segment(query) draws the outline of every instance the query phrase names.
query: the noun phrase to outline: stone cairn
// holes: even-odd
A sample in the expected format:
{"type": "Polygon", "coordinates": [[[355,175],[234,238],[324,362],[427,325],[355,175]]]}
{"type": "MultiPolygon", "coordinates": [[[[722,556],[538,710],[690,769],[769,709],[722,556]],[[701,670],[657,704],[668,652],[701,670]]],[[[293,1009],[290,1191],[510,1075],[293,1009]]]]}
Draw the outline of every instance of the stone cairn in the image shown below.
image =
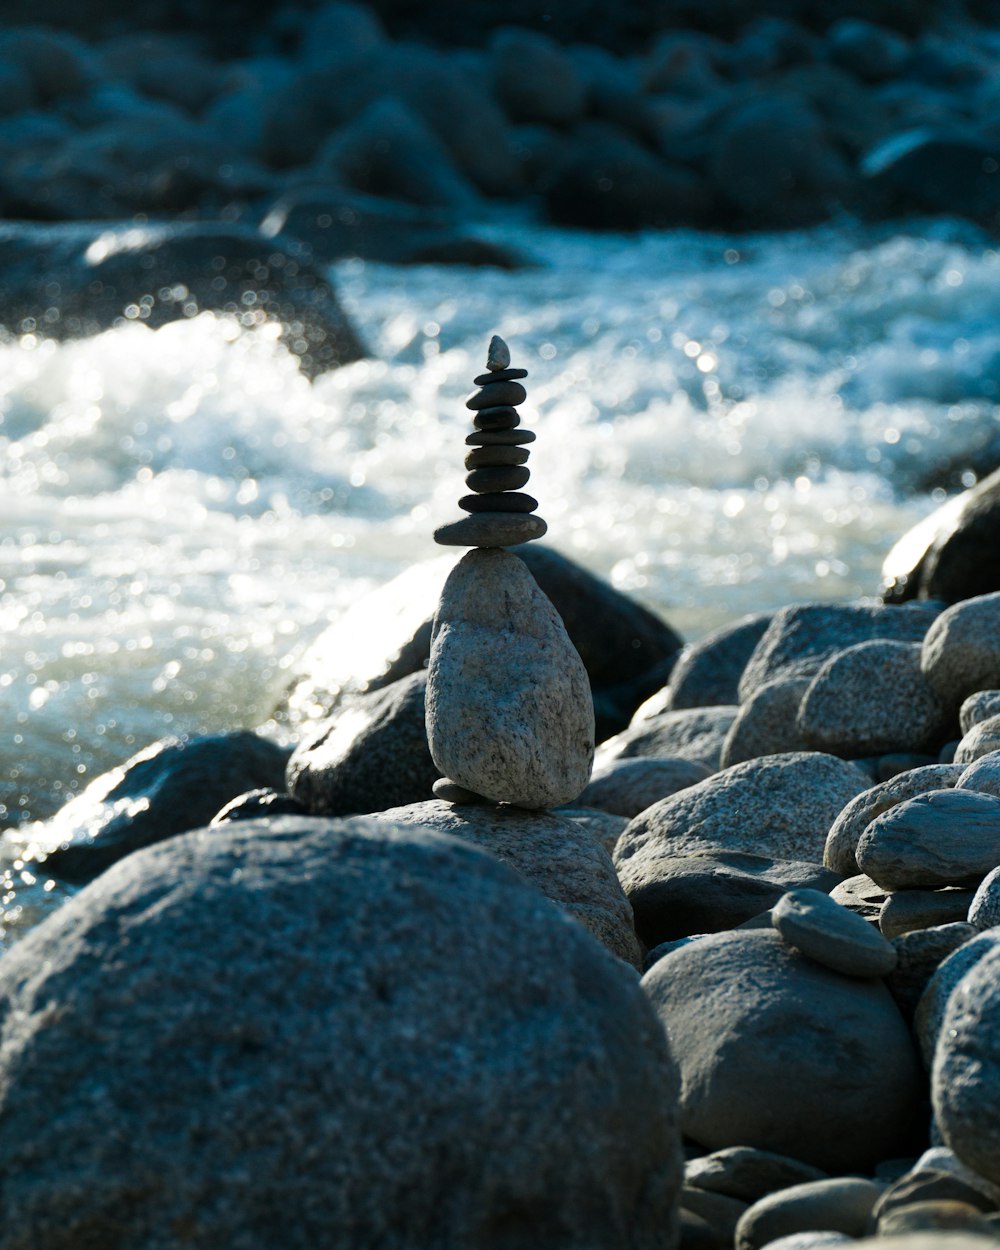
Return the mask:
{"type": "Polygon", "coordinates": [[[444,585],[433,628],[427,688],[426,725],[432,758],[444,776],[433,787],[438,798],[454,803],[504,803],[537,811],[565,804],[578,797],[589,781],[593,761],[595,730],[592,697],[586,670],[556,610],[538,586],[524,562],[504,548],[541,537],[548,527],[534,512],[538,502],[520,490],[528,481],[526,446],[536,435],[520,428],[516,407],[525,401],[524,369],[512,369],[507,344],[495,336],[490,344],[486,372],[474,380],[479,388],[465,403],[474,414],[475,431],[466,438],[469,494],[458,502],[469,515],[434,531],[438,544],[473,547],[457,564],[444,585]]]}
{"type": "Polygon", "coordinates": [[[443,545],[478,547],[506,547],[541,537],[548,530],[544,520],[534,514],[538,501],[520,490],[529,480],[527,445],[537,437],[532,431],[521,428],[517,408],[527,399],[521,380],[527,377],[527,370],[510,367],[510,350],[502,339],[494,335],[488,349],[487,372],[473,379],[478,388],[466,401],[466,407],[474,412],[474,430],[465,440],[469,450],[464,463],[469,472],[465,482],[473,493],[458,500],[460,508],[471,515],[435,530],[435,541],[443,545]]]}

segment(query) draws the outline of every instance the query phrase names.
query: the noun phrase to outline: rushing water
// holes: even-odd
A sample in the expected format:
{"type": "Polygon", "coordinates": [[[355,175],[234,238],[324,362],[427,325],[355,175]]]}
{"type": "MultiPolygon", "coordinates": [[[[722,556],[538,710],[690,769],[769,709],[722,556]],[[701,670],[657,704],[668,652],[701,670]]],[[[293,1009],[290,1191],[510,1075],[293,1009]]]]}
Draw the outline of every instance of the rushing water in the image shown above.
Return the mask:
{"type": "MultiPolygon", "coordinates": [[[[692,233],[602,238],[512,224],[492,229],[541,261],[519,272],[343,263],[334,271],[342,299],[372,349],[372,358],[308,383],[269,328],[245,334],[210,314],[154,331],[132,323],[93,339],[60,345],[28,337],[0,346],[0,827],[50,815],[79,784],[166,733],[262,725],[279,701],[295,659],[345,605],[408,566],[437,554],[430,532],[456,512],[468,415],[461,403],[496,331],[530,373],[524,423],[536,429],[531,484],[553,544],[663,614],[688,638],[752,610],[798,600],[872,594],[890,541],[935,506],[948,471],[986,462],[998,438],[1000,255],[970,228],[939,222],[876,231],[851,224],[786,235],[725,238],[692,233]]],[[[16,910],[16,872],[6,902],[16,910]]]]}

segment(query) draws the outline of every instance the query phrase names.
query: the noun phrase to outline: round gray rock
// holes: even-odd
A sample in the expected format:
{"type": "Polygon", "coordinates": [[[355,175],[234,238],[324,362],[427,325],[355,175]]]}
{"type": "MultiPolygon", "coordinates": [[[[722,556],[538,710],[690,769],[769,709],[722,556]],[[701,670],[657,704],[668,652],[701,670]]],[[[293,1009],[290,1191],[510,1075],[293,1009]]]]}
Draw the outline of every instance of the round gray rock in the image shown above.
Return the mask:
{"type": "Polygon", "coordinates": [[[752,1205],[741,1218],[736,1231],[735,1250],[756,1250],[777,1238],[795,1233],[819,1230],[840,1232],[852,1236],[860,1236],[865,1232],[871,1212],[883,1191],[883,1185],[858,1177],[838,1177],[797,1184],[764,1197],[752,1205]]]}
{"type": "Polygon", "coordinates": [[[824,1179],[825,1175],[821,1170],[791,1158],[755,1148],[738,1146],[724,1149],[687,1161],[684,1171],[685,1184],[720,1192],[753,1203],[773,1192],[810,1181],[824,1179]]]}
{"type": "Polygon", "coordinates": [[[771,620],[771,612],[747,617],[717,630],[684,648],[670,677],[669,707],[674,709],[738,704],[739,700],[739,681],[746,664],[771,620]]]}
{"type": "Polygon", "coordinates": [[[967,764],[1000,750],[1000,715],[996,715],[975,724],[965,733],[956,746],[954,758],[956,763],[967,764]]]}
{"type": "Polygon", "coordinates": [[[711,1150],[742,1144],[786,1154],[834,1173],[862,1170],[900,1150],[920,1094],[919,1065],[907,1027],[882,982],[841,976],[792,950],[770,929],[717,933],[686,944],[657,960],[642,982],[666,1029],[681,1076],[681,1128],[690,1139],[711,1150]]]}
{"type": "Polygon", "coordinates": [[[473,549],[459,561],[445,583],[434,624],[427,687],[427,731],[431,754],[442,775],[488,798],[528,808],[549,808],[575,800],[588,784],[594,756],[594,710],[587,673],[556,611],[521,560],[503,549],[473,549]]]}
{"type": "Polygon", "coordinates": [[[973,762],[964,766],[957,783],[958,788],[967,789],[1000,797],[1000,750],[979,757],[973,762]]]}
{"type": "Polygon", "coordinates": [[[980,931],[1000,925],[1000,865],[989,873],[980,884],[974,895],[967,914],[968,922],[980,931]]]}
{"type": "Polygon", "coordinates": [[[601,743],[596,755],[595,766],[601,770],[616,760],[639,757],[678,758],[699,763],[713,773],[719,768],[724,742],[738,711],[736,707],[720,706],[669,711],[637,721],[625,730],[601,743]]]}
{"type": "Polygon", "coordinates": [[[936,1048],[932,1073],[932,1099],[936,1120],[944,1140],[960,1160],[992,1183],[1000,1183],[1000,949],[989,950],[961,979],[950,994],[936,1048]]]}
{"type": "Polygon", "coordinates": [[[946,609],[929,628],[923,641],[921,666],[928,681],[948,708],[957,712],[964,700],[977,691],[996,688],[1000,683],[1000,591],[961,601],[946,609]]]}
{"type": "Polygon", "coordinates": [[[981,690],[970,695],[963,703],[959,711],[959,723],[963,734],[967,733],[974,725],[991,718],[1000,715],[1000,690],[981,690]]]}
{"type": "Polygon", "coordinates": [[[939,889],[907,889],[895,890],[888,894],[880,910],[878,921],[880,931],[888,940],[916,931],[964,921],[973,897],[973,891],[950,887],[939,889]]]}
{"type": "Polygon", "coordinates": [[[580,797],[579,803],[631,818],[652,804],[702,780],[710,775],[710,770],[704,765],[697,762],[678,758],[619,758],[596,773],[580,797]]]}
{"type": "Polygon", "coordinates": [[[0,980],[0,1144],[9,1176],[31,1180],[5,1187],[0,1247],[125,1247],[262,1250],[432,1245],[495,1247],[541,1244],[583,1250],[598,1244],[657,1250],[671,1239],[680,1163],[675,1117],[676,1079],[660,1028],[629,970],[506,867],[471,846],[418,829],[396,830],[363,819],[286,818],[191,833],[125,859],[25,938],[4,960],[0,980]]]}
{"type": "Polygon", "coordinates": [[[932,1066],[937,1045],[950,996],[969,971],[988,954],[1000,947],[1000,930],[992,929],[983,932],[967,941],[941,963],[929,982],[917,1006],[914,1019],[915,1031],[925,1065],[929,1070],[932,1066]]]}
{"type": "Polygon", "coordinates": [[[786,893],[772,909],[772,925],[785,942],[811,959],[838,972],[857,977],[881,977],[891,972],[897,963],[897,955],[893,946],[863,918],[836,903],[829,895],[812,889],[799,889],[786,893]]]}
{"type": "Polygon", "coordinates": [[[810,684],[809,678],[789,678],[770,682],[756,690],[740,708],[739,712],[727,735],[720,762],[724,768],[763,755],[809,749],[809,745],[798,725],[798,717],[801,701],[810,684]]]}

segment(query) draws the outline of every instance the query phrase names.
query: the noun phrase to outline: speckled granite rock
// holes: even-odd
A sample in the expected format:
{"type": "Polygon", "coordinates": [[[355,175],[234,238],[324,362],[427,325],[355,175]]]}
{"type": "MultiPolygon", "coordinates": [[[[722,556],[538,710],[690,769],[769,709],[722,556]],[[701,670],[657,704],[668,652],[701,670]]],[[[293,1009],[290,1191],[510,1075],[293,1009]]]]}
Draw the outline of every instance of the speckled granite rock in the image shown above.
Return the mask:
{"type": "Polygon", "coordinates": [[[640,757],[674,757],[700,763],[713,772],[719,768],[726,735],[737,714],[737,707],[720,706],[669,711],[637,721],[627,729],[601,743],[595,758],[595,766],[600,770],[616,760],[640,757]]]}
{"type": "Polygon", "coordinates": [[[923,643],[921,665],[927,679],[944,703],[957,714],[962,703],[971,693],[1000,686],[1000,591],[961,601],[946,609],[929,629],[923,643]]]}
{"type": "Polygon", "coordinates": [[[897,955],[892,945],[866,921],[818,890],[801,888],[784,894],[772,910],[772,924],[784,941],[814,961],[846,975],[862,977],[883,977],[896,967],[897,955]]]}
{"type": "Polygon", "coordinates": [[[721,766],[726,767],[764,755],[812,749],[798,725],[800,704],[810,684],[808,678],[777,679],[758,688],[740,707],[739,712],[727,735],[721,756],[721,766]]]}
{"type": "Polygon", "coordinates": [[[616,759],[595,772],[591,781],[579,798],[579,803],[631,818],[652,804],[704,779],[711,773],[704,764],[678,758],[638,757],[616,759]]]}

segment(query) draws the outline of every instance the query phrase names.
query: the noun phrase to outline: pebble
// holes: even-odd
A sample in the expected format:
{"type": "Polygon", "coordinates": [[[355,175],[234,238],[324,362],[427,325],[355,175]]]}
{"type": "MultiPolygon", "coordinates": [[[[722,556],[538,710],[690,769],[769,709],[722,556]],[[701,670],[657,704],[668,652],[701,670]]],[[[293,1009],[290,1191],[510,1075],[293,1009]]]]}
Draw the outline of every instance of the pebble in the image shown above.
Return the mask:
{"type": "Polygon", "coordinates": [[[956,784],[958,788],[971,790],[1000,797],[1000,751],[981,756],[965,766],[956,784]]]}
{"type": "Polygon", "coordinates": [[[728,732],[721,756],[721,766],[726,767],[764,755],[810,749],[797,720],[802,699],[810,684],[809,678],[789,678],[770,682],[756,690],[741,706],[736,719],[728,732]]]}
{"type": "Polygon", "coordinates": [[[466,455],[464,463],[465,467],[470,470],[485,467],[504,465],[523,465],[529,458],[529,451],[523,447],[495,445],[491,447],[475,448],[466,455]]]}
{"type": "Polygon", "coordinates": [[[918,1201],[908,1204],[900,1205],[885,1213],[877,1222],[877,1233],[879,1237],[943,1230],[953,1230],[985,1237],[994,1245],[998,1243],[996,1226],[972,1204],[956,1200],[935,1199],[918,1201]]]}
{"type": "Polygon", "coordinates": [[[537,435],[532,431],[520,427],[510,430],[476,431],[466,436],[465,441],[466,445],[475,447],[524,445],[535,441],[537,435]]]}
{"type": "MultiPolygon", "coordinates": [[[[509,369],[511,361],[509,348],[505,341],[498,335],[493,335],[488,346],[487,363],[487,369],[494,373],[498,371],[504,371],[509,369]]],[[[481,380],[476,378],[477,385],[481,380]]]]}
{"type": "Polygon", "coordinates": [[[652,804],[706,778],[710,773],[707,767],[699,762],[676,758],[640,758],[617,759],[595,773],[580,799],[581,803],[631,818],[652,804]]]}
{"type": "Polygon", "coordinates": [[[748,1146],[735,1146],[710,1153],[687,1162],[684,1171],[685,1188],[692,1186],[719,1192],[752,1203],[775,1191],[806,1182],[825,1179],[825,1172],[793,1158],[748,1146]]]}
{"type": "Polygon", "coordinates": [[[515,409],[507,405],[493,408],[487,408],[477,412],[474,418],[474,428],[481,430],[498,430],[514,428],[519,425],[520,419],[515,409]]]}
{"type": "Polygon", "coordinates": [[[734,1197],[688,1185],[685,1182],[678,1197],[679,1204],[684,1209],[697,1215],[709,1225],[723,1246],[731,1245],[740,1219],[748,1208],[748,1204],[734,1197]]]}
{"type": "Polygon", "coordinates": [[[1000,591],[963,600],[946,609],[929,628],[922,644],[921,666],[927,679],[947,707],[957,711],[968,696],[982,690],[997,688],[1000,683],[1000,591]]]}
{"type": "Polygon", "coordinates": [[[537,500],[525,493],[513,491],[466,495],[459,499],[459,507],[468,512],[507,512],[532,513],[538,506],[537,500]]]}
{"type": "Polygon", "coordinates": [[[510,368],[495,372],[478,375],[473,379],[474,384],[478,387],[493,383],[511,380],[519,380],[528,377],[528,371],[520,368],[510,368]]]}
{"type": "Polygon", "coordinates": [[[503,405],[518,406],[527,399],[527,393],[523,385],[515,380],[505,382],[491,382],[471,394],[465,401],[466,408],[477,411],[503,405]]]}
{"type": "Polygon", "coordinates": [[[1000,714],[1000,690],[980,690],[967,697],[959,710],[959,723],[964,736],[975,725],[1000,714]]]}
{"type": "Polygon", "coordinates": [[[965,920],[973,895],[969,890],[946,888],[937,890],[923,889],[902,889],[889,893],[879,913],[879,927],[883,935],[890,939],[918,930],[927,929],[965,920]]]}
{"type": "Polygon", "coordinates": [[[918,1004],[914,1017],[914,1030],[927,1070],[931,1068],[946,1009],[952,993],[968,972],[989,953],[1000,948],[1000,930],[986,930],[972,938],[944,960],[932,976],[918,1004]]]}
{"type": "Polygon", "coordinates": [[[764,1197],[750,1207],[741,1218],[736,1231],[735,1250],[756,1250],[779,1237],[799,1232],[818,1230],[841,1232],[854,1237],[861,1236],[866,1230],[871,1213],[883,1190],[883,1185],[857,1177],[836,1177],[794,1185],[764,1197]]]}
{"type": "Polygon", "coordinates": [[[669,707],[674,709],[703,706],[739,704],[738,688],[740,677],[750,657],[772,618],[771,612],[745,617],[733,624],[725,626],[684,648],[670,677],[670,694],[669,707]]]}
{"type": "Polygon", "coordinates": [[[877,925],[881,909],[887,896],[886,891],[864,874],[857,874],[843,880],[830,891],[830,896],[834,901],[857,914],[869,922],[877,925]]]}
{"type": "Polygon", "coordinates": [[[638,757],[675,757],[700,763],[713,773],[720,767],[720,757],[727,732],[737,714],[738,708],[721,706],[669,711],[634,723],[627,729],[601,743],[594,764],[601,771],[615,760],[638,757]]]}
{"type": "Polygon", "coordinates": [[[440,778],[433,784],[432,791],[436,798],[455,805],[480,804],[489,804],[490,800],[479,794],[445,778],[440,778]]]}
{"type": "Polygon", "coordinates": [[[1000,714],[976,723],[962,737],[955,750],[954,761],[960,764],[969,764],[984,756],[1000,751],[1000,714]]]}
{"type": "Polygon", "coordinates": [[[874,819],[861,834],[856,854],[860,869],[889,891],[952,885],[978,885],[984,876],[1000,863],[1000,798],[962,789],[948,789],[923,794],[899,804],[874,819]]]}
{"type": "Polygon", "coordinates": [[[977,889],[970,904],[967,917],[970,924],[978,930],[983,930],[1000,925],[1000,865],[988,873],[977,889]]]}
{"type": "Polygon", "coordinates": [[[540,538],[547,532],[547,524],[540,516],[526,513],[504,512],[481,512],[441,526],[434,531],[434,541],[442,545],[486,548],[496,548],[513,546],[540,538]]]}
{"type": "Polygon", "coordinates": [[[466,485],[475,492],[482,494],[497,492],[516,491],[527,483],[531,474],[525,466],[489,466],[475,469],[466,477],[466,485]]]}
{"type": "Polygon", "coordinates": [[[772,924],[784,941],[811,959],[843,974],[860,977],[882,977],[891,972],[897,963],[897,954],[892,944],[863,919],[835,902],[828,895],[813,889],[796,889],[782,896],[772,911],[772,924]]]}

